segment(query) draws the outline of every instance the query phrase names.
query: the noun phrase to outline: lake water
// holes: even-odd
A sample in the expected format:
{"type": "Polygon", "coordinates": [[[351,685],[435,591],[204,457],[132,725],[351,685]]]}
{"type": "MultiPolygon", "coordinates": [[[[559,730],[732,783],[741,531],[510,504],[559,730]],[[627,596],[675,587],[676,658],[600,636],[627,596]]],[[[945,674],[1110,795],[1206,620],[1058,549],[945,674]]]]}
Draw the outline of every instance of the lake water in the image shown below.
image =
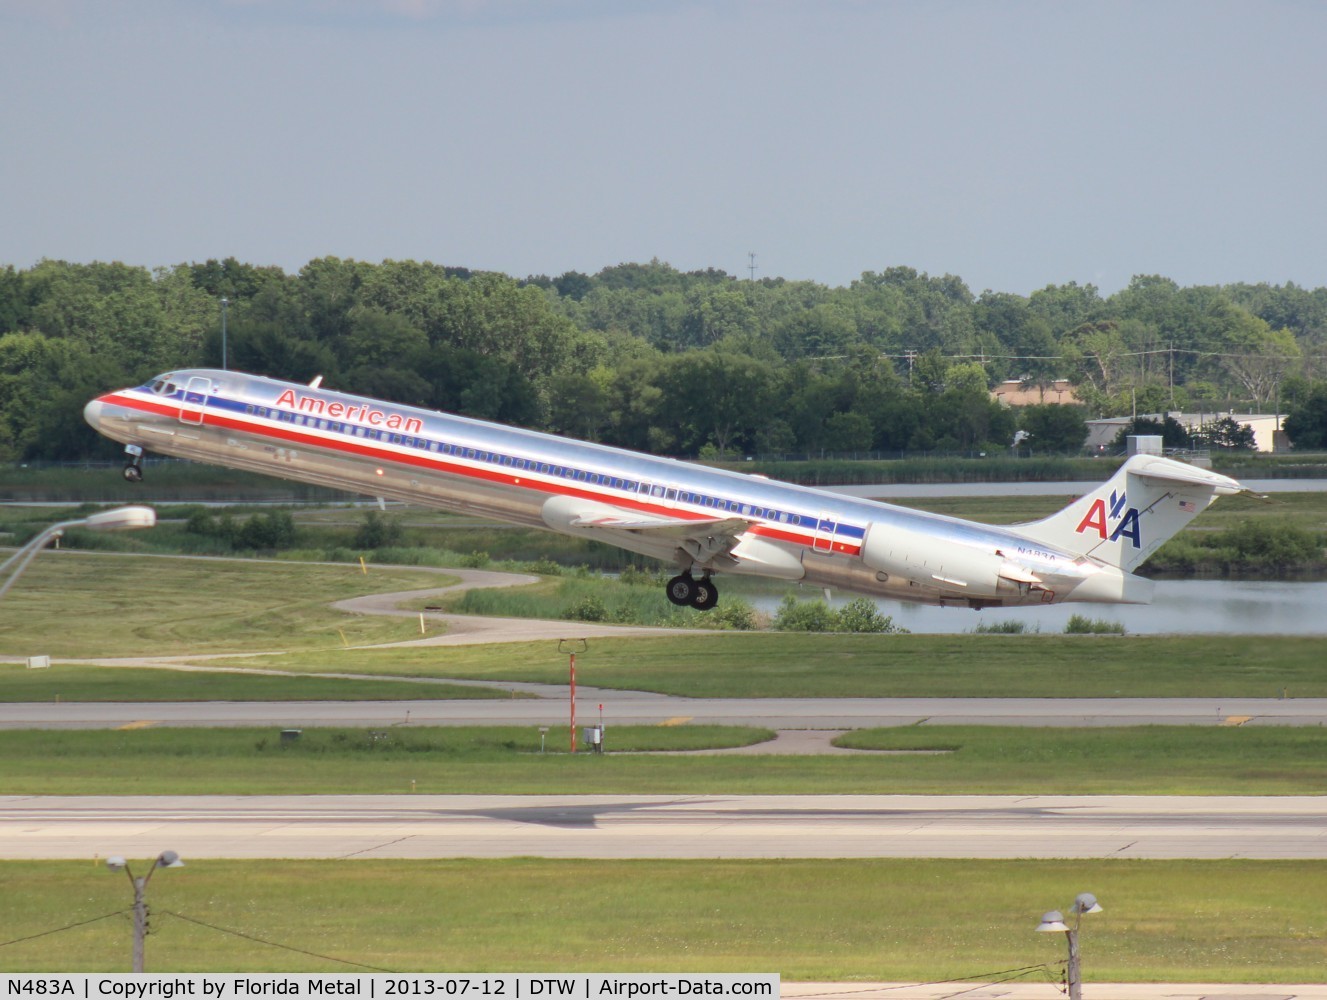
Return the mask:
{"type": "MultiPolygon", "coordinates": [[[[932,607],[880,599],[876,602],[882,613],[892,616],[895,623],[917,633],[958,633],[972,631],[979,626],[1014,620],[1025,622],[1029,631],[1061,633],[1072,614],[1121,623],[1129,634],[1160,634],[1211,633],[1327,636],[1327,582],[1239,581],[1217,580],[1158,580],[1152,605],[1103,605],[1080,603],[1018,609],[988,609],[978,612],[965,609],[932,607]]],[[[773,615],[782,596],[744,595],[757,609],[773,615]]],[[[854,599],[855,595],[835,590],[829,603],[837,607],[854,599]]],[[[820,595],[815,589],[803,587],[800,595],[808,600],[820,595]]]]}

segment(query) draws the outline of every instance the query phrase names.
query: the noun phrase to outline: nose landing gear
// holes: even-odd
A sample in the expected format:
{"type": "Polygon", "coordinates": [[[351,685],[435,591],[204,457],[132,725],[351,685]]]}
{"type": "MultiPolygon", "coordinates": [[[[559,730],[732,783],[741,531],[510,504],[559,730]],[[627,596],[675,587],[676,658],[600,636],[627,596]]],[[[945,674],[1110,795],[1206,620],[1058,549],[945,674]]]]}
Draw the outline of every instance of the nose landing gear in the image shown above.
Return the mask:
{"type": "Polygon", "coordinates": [[[126,445],[125,452],[128,457],[123,472],[124,479],[132,483],[142,482],[143,472],[141,465],[144,450],[138,445],[126,445]]]}

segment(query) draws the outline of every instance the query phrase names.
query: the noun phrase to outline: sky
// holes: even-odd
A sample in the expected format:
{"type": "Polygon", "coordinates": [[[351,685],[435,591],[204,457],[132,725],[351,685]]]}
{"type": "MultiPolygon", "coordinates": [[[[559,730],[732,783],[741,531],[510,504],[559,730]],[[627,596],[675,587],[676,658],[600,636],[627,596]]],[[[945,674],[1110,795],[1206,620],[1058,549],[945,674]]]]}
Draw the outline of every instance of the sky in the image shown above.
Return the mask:
{"type": "Polygon", "coordinates": [[[845,286],[865,272],[901,265],[963,278],[972,289],[1026,294],[1051,284],[1090,283],[1110,295],[1137,274],[1163,274],[1186,286],[1241,281],[1327,286],[1327,5],[1306,0],[1106,2],[779,0],[0,0],[0,266],[28,267],[44,258],[165,266],[226,256],[296,272],[312,258],[415,259],[527,277],[659,258],[682,270],[716,267],[742,277],[778,277],[845,286]]]}

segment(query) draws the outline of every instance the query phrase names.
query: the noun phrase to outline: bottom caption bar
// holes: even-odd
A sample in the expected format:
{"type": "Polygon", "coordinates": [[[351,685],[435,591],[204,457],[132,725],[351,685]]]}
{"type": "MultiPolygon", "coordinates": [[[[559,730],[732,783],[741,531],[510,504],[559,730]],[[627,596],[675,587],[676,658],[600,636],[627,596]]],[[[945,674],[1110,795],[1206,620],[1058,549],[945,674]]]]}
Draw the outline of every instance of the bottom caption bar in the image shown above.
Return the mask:
{"type": "Polygon", "coordinates": [[[172,1000],[181,996],[216,1000],[248,1000],[265,997],[304,997],[351,996],[379,1000],[383,998],[462,997],[525,1000],[532,998],[566,998],[574,1000],[705,997],[777,998],[781,992],[779,974],[628,973],[624,974],[439,973],[371,974],[238,974],[216,973],[155,974],[48,974],[6,975],[3,998],[63,997],[126,1000],[172,1000]]]}

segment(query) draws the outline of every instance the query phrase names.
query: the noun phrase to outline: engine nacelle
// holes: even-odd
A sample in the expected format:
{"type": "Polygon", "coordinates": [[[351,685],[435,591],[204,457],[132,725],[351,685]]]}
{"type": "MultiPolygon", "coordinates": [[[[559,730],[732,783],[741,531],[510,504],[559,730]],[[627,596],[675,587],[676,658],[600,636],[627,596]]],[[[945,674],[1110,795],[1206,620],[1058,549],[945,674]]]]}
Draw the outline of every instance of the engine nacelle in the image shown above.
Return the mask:
{"type": "Polygon", "coordinates": [[[979,548],[941,537],[873,523],[866,533],[861,552],[862,562],[877,572],[912,581],[921,587],[970,598],[1001,598],[1025,592],[1042,581],[1026,567],[1011,560],[999,550],[979,548]]]}

